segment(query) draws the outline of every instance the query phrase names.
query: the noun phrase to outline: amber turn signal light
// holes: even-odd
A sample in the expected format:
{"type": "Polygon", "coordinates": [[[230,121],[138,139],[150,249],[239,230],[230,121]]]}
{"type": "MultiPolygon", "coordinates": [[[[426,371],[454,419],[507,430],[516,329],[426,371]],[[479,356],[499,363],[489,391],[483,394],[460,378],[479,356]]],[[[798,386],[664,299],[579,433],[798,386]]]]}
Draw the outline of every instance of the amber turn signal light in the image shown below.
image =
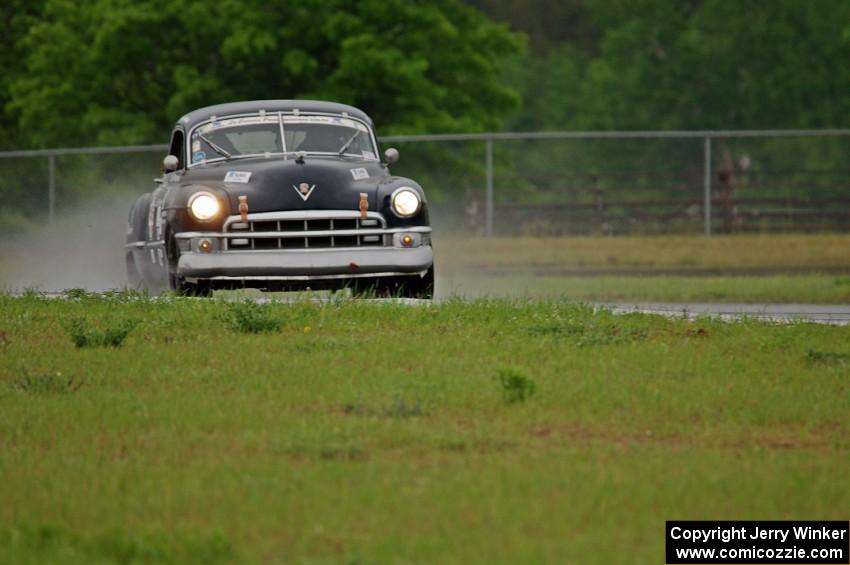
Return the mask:
{"type": "Polygon", "coordinates": [[[405,246],[410,246],[412,245],[414,240],[412,236],[407,234],[401,238],[401,243],[405,246]]]}

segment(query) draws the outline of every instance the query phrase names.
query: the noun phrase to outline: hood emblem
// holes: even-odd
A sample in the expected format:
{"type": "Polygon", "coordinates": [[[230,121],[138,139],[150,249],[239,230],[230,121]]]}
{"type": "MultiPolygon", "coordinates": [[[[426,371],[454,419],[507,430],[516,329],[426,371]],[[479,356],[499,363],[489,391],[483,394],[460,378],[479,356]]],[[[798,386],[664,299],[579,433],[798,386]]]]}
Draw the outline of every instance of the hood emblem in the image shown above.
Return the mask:
{"type": "Polygon", "coordinates": [[[307,183],[301,183],[298,185],[292,185],[298,195],[306,202],[315,188],[316,184],[310,185],[307,183]]]}

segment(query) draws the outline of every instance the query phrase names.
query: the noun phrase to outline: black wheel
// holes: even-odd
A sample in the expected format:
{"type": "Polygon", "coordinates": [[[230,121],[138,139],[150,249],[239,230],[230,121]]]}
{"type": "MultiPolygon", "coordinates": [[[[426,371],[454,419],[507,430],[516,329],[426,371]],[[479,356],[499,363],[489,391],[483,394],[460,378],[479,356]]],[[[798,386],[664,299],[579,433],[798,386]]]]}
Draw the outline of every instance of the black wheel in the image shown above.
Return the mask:
{"type": "Polygon", "coordinates": [[[212,295],[212,291],[211,284],[207,281],[203,281],[196,283],[191,283],[186,281],[181,277],[175,273],[178,263],[180,252],[175,239],[172,234],[170,227],[167,224],[164,231],[166,240],[166,251],[168,275],[168,286],[172,291],[181,296],[208,297],[212,295]]]}
{"type": "Polygon", "coordinates": [[[212,294],[212,289],[209,282],[190,283],[169,271],[169,285],[170,289],[180,296],[203,297],[210,297],[212,294]]]}
{"type": "Polygon", "coordinates": [[[198,283],[187,283],[183,282],[179,291],[182,296],[205,297],[212,297],[212,289],[209,283],[200,282],[198,283]]]}
{"type": "MultiPolygon", "coordinates": [[[[152,195],[148,193],[138,198],[131,208],[128,220],[128,228],[127,232],[126,243],[131,244],[139,242],[144,242],[148,240],[147,227],[147,218],[152,195]]],[[[130,250],[126,252],[126,271],[128,287],[135,290],[140,290],[146,287],[144,278],[135,260],[135,255],[138,251],[130,250]]]]}

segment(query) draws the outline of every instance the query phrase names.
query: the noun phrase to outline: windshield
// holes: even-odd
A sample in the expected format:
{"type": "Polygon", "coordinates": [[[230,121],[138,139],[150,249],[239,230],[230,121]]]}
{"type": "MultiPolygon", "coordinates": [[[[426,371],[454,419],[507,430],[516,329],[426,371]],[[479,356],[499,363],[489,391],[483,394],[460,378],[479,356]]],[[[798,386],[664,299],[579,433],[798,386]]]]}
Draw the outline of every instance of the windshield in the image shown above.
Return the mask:
{"type": "Polygon", "coordinates": [[[246,116],[213,120],[194,128],[191,138],[191,165],[210,161],[247,156],[301,152],[359,157],[368,160],[377,160],[377,155],[369,128],[359,121],[344,117],[303,115],[295,116],[282,116],[270,114],[246,116]]]}

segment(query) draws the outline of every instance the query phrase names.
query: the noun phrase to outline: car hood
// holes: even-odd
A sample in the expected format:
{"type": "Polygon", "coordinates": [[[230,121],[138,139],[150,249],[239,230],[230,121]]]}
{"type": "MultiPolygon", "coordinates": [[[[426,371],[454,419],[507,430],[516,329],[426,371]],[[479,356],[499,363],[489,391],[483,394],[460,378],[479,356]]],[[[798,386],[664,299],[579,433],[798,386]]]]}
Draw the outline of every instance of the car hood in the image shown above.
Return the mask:
{"type": "Polygon", "coordinates": [[[344,159],[333,157],[306,156],[300,163],[294,157],[269,159],[263,158],[225,161],[190,169],[181,175],[180,184],[187,188],[206,187],[220,190],[227,194],[232,212],[238,210],[238,196],[247,196],[249,212],[259,212],[332,209],[337,210],[358,210],[360,194],[364,193],[368,196],[370,210],[377,210],[377,186],[389,176],[386,169],[380,162],[344,159]],[[306,184],[307,196],[301,189],[306,184]]]}

